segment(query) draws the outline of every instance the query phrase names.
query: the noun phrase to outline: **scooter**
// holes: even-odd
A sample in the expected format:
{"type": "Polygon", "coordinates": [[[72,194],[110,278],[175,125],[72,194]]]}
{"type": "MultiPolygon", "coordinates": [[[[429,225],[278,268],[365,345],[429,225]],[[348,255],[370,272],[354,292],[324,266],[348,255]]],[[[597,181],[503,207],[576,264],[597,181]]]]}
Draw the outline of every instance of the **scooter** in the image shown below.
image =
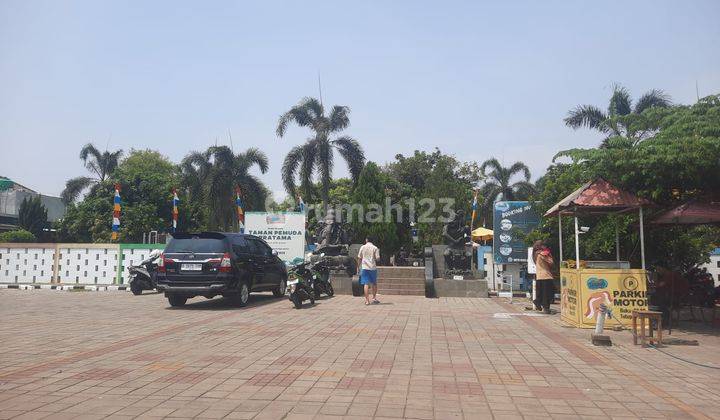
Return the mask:
{"type": "Polygon", "coordinates": [[[322,258],[310,266],[310,270],[314,281],[314,286],[315,298],[318,299],[323,293],[330,297],[334,296],[334,290],[329,278],[329,268],[322,258]]]}
{"type": "Polygon", "coordinates": [[[131,292],[135,295],[141,295],[143,290],[154,290],[156,287],[156,273],[157,265],[155,262],[160,256],[162,252],[161,250],[153,250],[147,259],[143,260],[139,265],[128,267],[130,278],[129,283],[131,292]]]}
{"type": "Polygon", "coordinates": [[[303,262],[292,267],[288,274],[287,288],[287,292],[289,300],[292,301],[296,309],[301,309],[303,301],[310,300],[311,306],[315,301],[315,292],[313,275],[311,271],[308,267],[309,262],[303,262]]]}

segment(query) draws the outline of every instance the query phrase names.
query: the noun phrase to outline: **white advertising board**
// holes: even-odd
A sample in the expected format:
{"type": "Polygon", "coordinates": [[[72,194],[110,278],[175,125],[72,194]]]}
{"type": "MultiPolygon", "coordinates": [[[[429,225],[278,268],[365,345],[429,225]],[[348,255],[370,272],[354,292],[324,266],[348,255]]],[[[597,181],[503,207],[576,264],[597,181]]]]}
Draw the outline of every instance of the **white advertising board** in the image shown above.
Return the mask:
{"type": "Polygon", "coordinates": [[[295,264],[304,261],[305,239],[305,214],[298,212],[247,212],[245,215],[245,233],[259,237],[265,240],[273,249],[277,251],[279,257],[287,264],[295,264]]]}
{"type": "Polygon", "coordinates": [[[528,246],[527,251],[527,261],[528,273],[531,274],[536,274],[536,266],[534,262],[532,254],[533,254],[533,248],[528,246]]]}

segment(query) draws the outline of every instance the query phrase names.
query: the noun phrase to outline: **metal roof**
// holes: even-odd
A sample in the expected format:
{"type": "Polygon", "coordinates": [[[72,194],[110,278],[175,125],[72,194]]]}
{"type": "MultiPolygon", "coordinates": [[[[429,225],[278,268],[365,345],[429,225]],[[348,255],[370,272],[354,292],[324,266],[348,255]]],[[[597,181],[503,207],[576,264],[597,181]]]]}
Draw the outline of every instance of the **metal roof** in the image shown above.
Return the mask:
{"type": "Polygon", "coordinates": [[[594,213],[604,213],[619,212],[638,208],[650,204],[650,202],[631,193],[620,189],[601,178],[599,178],[585,184],[564,198],[545,213],[545,216],[559,214],[569,214],[577,212],[594,213]]]}

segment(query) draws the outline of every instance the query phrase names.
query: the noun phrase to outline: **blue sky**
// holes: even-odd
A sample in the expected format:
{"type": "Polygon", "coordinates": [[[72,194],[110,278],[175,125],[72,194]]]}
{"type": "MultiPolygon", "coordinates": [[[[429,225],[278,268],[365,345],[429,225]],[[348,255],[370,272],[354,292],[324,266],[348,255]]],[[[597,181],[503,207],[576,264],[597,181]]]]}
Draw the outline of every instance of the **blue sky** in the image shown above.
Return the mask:
{"type": "MultiPolygon", "coordinates": [[[[605,107],[613,83],[625,84],[636,98],[651,88],[664,89],[677,103],[695,102],[697,82],[701,96],[720,92],[720,1],[621,1],[383,2],[367,1],[343,2],[184,2],[178,1],[132,2],[8,1],[0,1],[0,173],[47,194],[59,194],[68,178],[85,174],[77,153],[87,141],[109,149],[155,148],[177,162],[190,150],[202,150],[215,142],[227,144],[230,129],[236,150],[252,146],[262,148],[270,158],[270,172],[261,178],[282,199],[279,169],[287,150],[307,138],[309,132],[293,127],[282,141],[273,134],[278,116],[303,97],[318,95],[317,76],[321,73],[324,103],[351,106],[351,127],[346,131],[361,142],[369,159],[384,164],[397,154],[438,148],[463,160],[481,161],[494,156],[508,164],[520,159],[530,165],[534,178],[542,174],[555,152],[566,148],[596,145],[602,138],[597,132],[568,130],[561,121],[571,107],[585,102],[605,107]]],[[[348,173],[338,157],[335,176],[348,173]]]]}

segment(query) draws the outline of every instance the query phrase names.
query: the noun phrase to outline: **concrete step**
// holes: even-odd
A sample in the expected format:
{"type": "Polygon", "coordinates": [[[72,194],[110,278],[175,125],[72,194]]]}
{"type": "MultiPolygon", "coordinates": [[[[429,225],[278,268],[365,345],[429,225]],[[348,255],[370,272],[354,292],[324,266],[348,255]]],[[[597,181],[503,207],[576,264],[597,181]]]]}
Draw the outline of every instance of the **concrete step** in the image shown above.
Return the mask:
{"type": "Polygon", "coordinates": [[[424,279],[425,275],[424,267],[402,267],[382,266],[378,266],[378,278],[384,278],[382,277],[393,278],[415,278],[424,279]]]}
{"type": "Polygon", "coordinates": [[[390,278],[384,277],[386,278],[378,278],[378,285],[424,285],[424,279],[410,278],[390,278]]]}
{"type": "Polygon", "coordinates": [[[378,282],[378,287],[381,288],[404,289],[424,289],[425,286],[424,283],[402,284],[386,283],[385,283],[378,282]]]}
{"type": "Polygon", "coordinates": [[[406,295],[421,296],[425,296],[425,292],[424,288],[421,290],[394,289],[388,289],[378,288],[378,295],[406,295]]]}

